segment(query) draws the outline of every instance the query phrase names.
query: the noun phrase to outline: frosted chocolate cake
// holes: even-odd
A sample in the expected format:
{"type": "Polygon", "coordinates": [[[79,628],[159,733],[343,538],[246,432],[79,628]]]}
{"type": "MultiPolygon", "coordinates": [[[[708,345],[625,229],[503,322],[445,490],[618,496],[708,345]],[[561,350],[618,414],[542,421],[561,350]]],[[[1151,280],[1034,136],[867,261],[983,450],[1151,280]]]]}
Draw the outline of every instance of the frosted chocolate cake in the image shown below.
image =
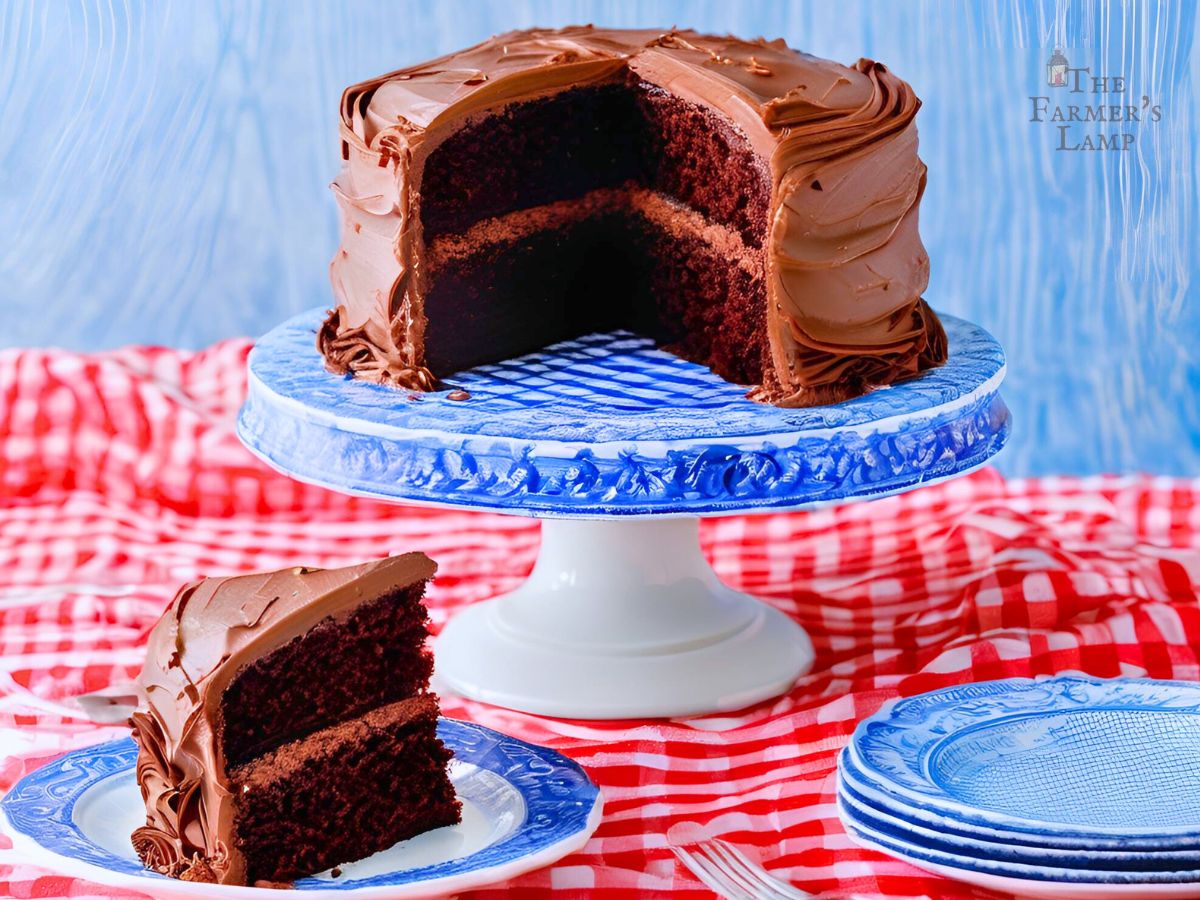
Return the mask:
{"type": "Polygon", "coordinates": [[[151,632],[145,666],[138,681],[142,702],[130,721],[138,747],[137,778],[147,810],[147,824],[133,832],[132,843],[145,865],[165,875],[191,881],[273,886],[369,855],[422,832],[460,821],[460,806],[446,772],[450,754],[436,737],[437,698],[427,691],[433,660],[425,648],[426,614],[421,598],[436,565],[423,554],[412,553],[336,570],[294,568],[270,573],[203,580],[184,586],[151,632]]]}
{"type": "Polygon", "coordinates": [[[353,86],[343,96],[341,118],[342,171],[333,186],[342,213],[342,244],[331,266],[335,302],[317,343],[331,371],[413,390],[432,390],[457,370],[510,357],[581,334],[624,328],[651,336],[662,346],[750,389],[751,397],[785,407],[842,401],[945,362],[947,345],[940,323],[922,298],[930,267],[916,227],[926,169],[917,156],[916,95],[883,65],[864,58],[851,68],[792,51],[781,41],[750,41],[679,31],[572,29],[510,32],[460,52],[353,86]]]}

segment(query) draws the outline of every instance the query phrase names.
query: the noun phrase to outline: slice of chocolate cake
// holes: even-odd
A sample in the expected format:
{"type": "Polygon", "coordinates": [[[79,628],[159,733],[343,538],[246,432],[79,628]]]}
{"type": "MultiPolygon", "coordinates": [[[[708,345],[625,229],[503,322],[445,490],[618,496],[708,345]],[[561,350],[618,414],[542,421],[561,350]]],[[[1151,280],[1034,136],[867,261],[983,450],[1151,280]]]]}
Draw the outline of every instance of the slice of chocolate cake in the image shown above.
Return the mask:
{"type": "Polygon", "coordinates": [[[460,369],[513,357],[561,340],[621,328],[637,331],[730,381],[750,386],[753,398],[788,407],[841,401],[945,362],[947,349],[942,325],[922,297],[930,267],[916,224],[927,173],[917,154],[915,117],[920,104],[911,87],[880,63],[864,59],[849,67],[809,56],[775,42],[682,31],[594,29],[589,27],[511,32],[445,57],[349,87],[341,105],[342,171],[333,186],[343,219],[342,244],[330,267],[335,304],[317,339],[329,370],[412,390],[430,390],[460,369]]]}
{"type": "Polygon", "coordinates": [[[369,855],[422,832],[459,821],[461,809],[446,771],[450,754],[436,737],[437,699],[427,690],[433,659],[425,647],[426,612],[421,600],[436,565],[424,554],[413,553],[335,570],[296,568],[261,574],[203,580],[184,586],[152,631],[139,687],[143,699],[131,722],[138,747],[137,779],[147,808],[147,823],[131,839],[146,866],[180,879],[235,884],[279,884],[369,855]]]}

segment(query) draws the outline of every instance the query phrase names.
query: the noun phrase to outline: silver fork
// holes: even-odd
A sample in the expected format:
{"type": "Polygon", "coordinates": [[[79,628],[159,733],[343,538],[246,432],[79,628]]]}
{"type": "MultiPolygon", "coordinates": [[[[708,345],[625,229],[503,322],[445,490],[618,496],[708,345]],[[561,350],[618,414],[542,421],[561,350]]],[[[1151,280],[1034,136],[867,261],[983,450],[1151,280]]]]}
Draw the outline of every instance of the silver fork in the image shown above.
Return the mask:
{"type": "Polygon", "coordinates": [[[672,845],[671,849],[680,862],[708,887],[728,900],[809,900],[812,896],[773,876],[763,868],[749,859],[733,845],[719,838],[713,838],[682,845],[672,845]]]}

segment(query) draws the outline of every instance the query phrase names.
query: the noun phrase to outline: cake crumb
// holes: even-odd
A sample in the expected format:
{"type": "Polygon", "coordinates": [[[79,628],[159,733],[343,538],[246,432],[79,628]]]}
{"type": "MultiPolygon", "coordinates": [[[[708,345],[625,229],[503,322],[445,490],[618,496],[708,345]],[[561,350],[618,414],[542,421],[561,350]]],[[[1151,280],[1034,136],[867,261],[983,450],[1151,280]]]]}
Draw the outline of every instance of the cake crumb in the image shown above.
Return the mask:
{"type": "Polygon", "coordinates": [[[470,398],[469,392],[461,389],[457,389],[452,391],[447,395],[447,399],[451,401],[464,401],[470,398]]]}
{"type": "Polygon", "coordinates": [[[331,871],[331,877],[338,878],[342,876],[342,871],[340,867],[334,867],[331,871]]]}
{"type": "Polygon", "coordinates": [[[194,854],[190,863],[185,864],[174,877],[186,882],[209,883],[217,883],[217,877],[207,860],[200,858],[199,854],[194,854]]]}

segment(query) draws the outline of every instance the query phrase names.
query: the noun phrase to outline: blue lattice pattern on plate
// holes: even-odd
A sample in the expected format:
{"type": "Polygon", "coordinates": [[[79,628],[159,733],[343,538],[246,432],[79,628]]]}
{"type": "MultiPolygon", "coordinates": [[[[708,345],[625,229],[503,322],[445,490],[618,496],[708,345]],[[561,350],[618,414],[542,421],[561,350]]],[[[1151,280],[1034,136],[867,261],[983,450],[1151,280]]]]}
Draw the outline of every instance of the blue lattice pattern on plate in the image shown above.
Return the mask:
{"type": "Polygon", "coordinates": [[[743,388],[723,381],[708,370],[654,348],[648,340],[625,332],[589,336],[495,365],[484,366],[450,377],[448,386],[470,392],[467,402],[449,401],[447,391],[418,395],[329,374],[313,344],[319,309],[289,320],[262,339],[251,354],[249,395],[237,425],[244,443],[270,463],[295,477],[345,491],[392,499],[538,515],[614,516],[656,514],[702,514],[788,508],[887,494],[981,466],[1005,444],[1010,416],[997,391],[1004,372],[1003,352],[989,334],[968,323],[944,316],[952,352],[946,366],[846,403],[793,411],[748,401],[743,388]]]}
{"type": "Polygon", "coordinates": [[[1080,676],[1063,676],[1051,679],[1017,679],[959,686],[899,701],[859,724],[849,746],[851,762],[880,787],[952,818],[1033,833],[1116,835],[1127,837],[1200,837],[1200,684],[1138,679],[1099,680],[1080,676]]]}
{"type": "Polygon", "coordinates": [[[315,331],[324,313],[312,309],[283,323],[258,341],[250,359],[251,378],[277,396],[298,401],[313,415],[370,423],[381,429],[429,430],[458,435],[489,435],[523,440],[587,443],[654,441],[729,441],[747,437],[864,426],[897,416],[917,416],[965,399],[997,379],[1004,369],[1004,354],[997,342],[982,328],[950,316],[941,316],[951,347],[948,363],[907,382],[839,404],[805,409],[785,409],[747,401],[745,388],[720,379],[709,370],[654,347],[649,339],[621,331],[586,336],[497,364],[482,366],[448,377],[445,391],[418,395],[327,373],[315,345],[315,331]],[[471,399],[462,403],[446,399],[452,388],[469,391],[471,399]]]}
{"type": "MultiPolygon", "coordinates": [[[[599,791],[577,764],[554,751],[515,739],[475,724],[441,718],[437,734],[458,760],[496,774],[515,790],[524,802],[525,815],[505,838],[477,852],[434,865],[389,872],[364,878],[345,877],[338,880],[306,878],[294,882],[296,890],[329,891],[404,885],[447,878],[495,868],[546,849],[589,830],[600,797],[599,791]]],[[[48,851],[73,862],[93,865],[107,872],[145,877],[149,885],[166,877],[145,869],[132,855],[119,856],[87,837],[75,821],[75,808],[87,792],[113,776],[132,776],[138,752],[133,740],[127,738],[69,753],[23,777],[0,802],[9,827],[48,851]]]]}

